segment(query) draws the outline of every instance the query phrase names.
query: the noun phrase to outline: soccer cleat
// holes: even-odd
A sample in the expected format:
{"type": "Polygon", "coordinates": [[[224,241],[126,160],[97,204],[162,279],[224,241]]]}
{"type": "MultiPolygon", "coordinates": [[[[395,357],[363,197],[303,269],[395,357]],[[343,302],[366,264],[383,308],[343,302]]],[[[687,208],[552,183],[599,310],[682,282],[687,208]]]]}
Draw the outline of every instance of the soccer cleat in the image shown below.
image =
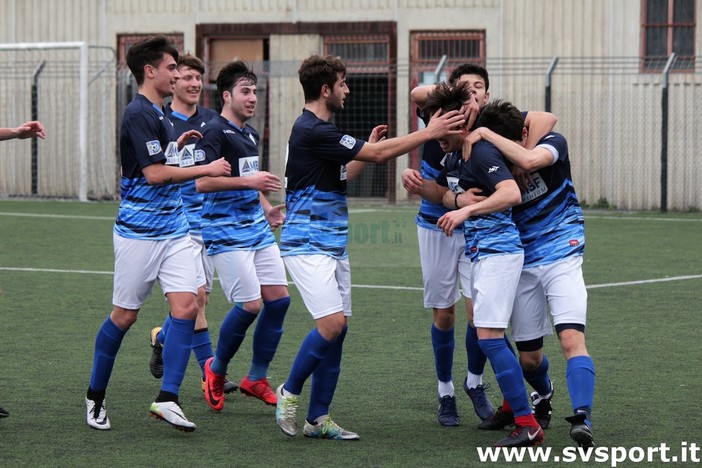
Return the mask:
{"type": "Polygon", "coordinates": [[[581,447],[594,447],[594,439],[591,427],[588,423],[586,413],[578,413],[573,416],[566,417],[565,420],[571,423],[570,437],[581,447]]]}
{"type": "Polygon", "coordinates": [[[439,398],[439,406],[437,416],[441,425],[446,426],[458,426],[461,421],[457,412],[456,401],[456,397],[447,395],[439,398]]]}
{"type": "Polygon", "coordinates": [[[242,394],[255,397],[261,400],[267,404],[273,406],[277,405],[277,400],[276,395],[265,377],[259,380],[253,381],[250,380],[247,374],[239,384],[239,389],[242,394]]]}
{"type": "Polygon", "coordinates": [[[157,334],[161,331],[161,327],[154,327],[150,333],[150,345],[152,349],[152,353],[149,364],[150,372],[154,378],[159,379],[163,377],[163,363],[162,354],[163,346],[157,339],[157,334]]]}
{"type": "Polygon", "coordinates": [[[212,371],[210,366],[214,358],[212,357],[205,362],[205,389],[204,396],[207,403],[214,411],[222,411],[224,404],[224,387],[225,375],[217,374],[212,371]]]}
{"type": "Polygon", "coordinates": [[[494,443],[496,447],[517,447],[538,446],[543,442],[544,438],[543,429],[539,426],[532,427],[530,426],[516,426],[516,428],[506,437],[494,443]]]}
{"type": "Polygon", "coordinates": [[[532,392],[531,397],[533,408],[532,412],[533,412],[535,418],[543,430],[547,429],[550,423],[552,412],[552,407],[551,402],[554,392],[553,384],[551,381],[551,390],[547,396],[541,396],[536,392],[532,392]]]}
{"type": "Polygon", "coordinates": [[[151,404],[149,412],[151,417],[162,420],[168,423],[178,430],[185,432],[191,432],[196,429],[196,425],[187,419],[178,403],[171,401],[166,401],[164,402],[155,402],[151,404]]]}
{"type": "Polygon", "coordinates": [[[90,427],[100,430],[107,430],[112,429],[108,417],[107,418],[106,405],[104,399],[100,401],[89,400],[86,396],[85,401],[87,409],[87,422],[90,427]]]}
{"type": "Polygon", "coordinates": [[[5,418],[10,416],[10,412],[2,407],[0,407],[0,418],[5,418]]]}
{"type": "Polygon", "coordinates": [[[472,402],[476,415],[483,421],[490,418],[495,414],[495,410],[485,392],[490,386],[491,384],[479,385],[474,388],[468,388],[467,383],[467,376],[464,382],[464,389],[470,398],[472,402]]]}
{"type": "MultiPolygon", "coordinates": [[[[239,389],[238,385],[225,378],[224,383],[223,390],[224,394],[229,394],[239,389]]],[[[205,392],[206,388],[206,382],[205,380],[201,380],[201,387],[203,392],[205,392]]]]}
{"type": "Polygon", "coordinates": [[[500,406],[494,414],[493,416],[488,419],[484,420],[478,425],[478,429],[485,430],[500,430],[509,425],[514,424],[514,416],[512,412],[508,413],[503,411],[502,406],[500,406]]]}
{"type": "Polygon", "coordinates": [[[343,429],[328,416],[321,424],[312,424],[306,421],[303,430],[303,434],[305,437],[334,440],[359,440],[360,436],[356,433],[343,429]]]}
{"type": "Polygon", "coordinates": [[[283,391],[283,383],[276,390],[277,405],[276,403],[276,422],[284,433],[289,436],[296,436],[298,429],[297,422],[298,396],[284,396],[283,391]]]}

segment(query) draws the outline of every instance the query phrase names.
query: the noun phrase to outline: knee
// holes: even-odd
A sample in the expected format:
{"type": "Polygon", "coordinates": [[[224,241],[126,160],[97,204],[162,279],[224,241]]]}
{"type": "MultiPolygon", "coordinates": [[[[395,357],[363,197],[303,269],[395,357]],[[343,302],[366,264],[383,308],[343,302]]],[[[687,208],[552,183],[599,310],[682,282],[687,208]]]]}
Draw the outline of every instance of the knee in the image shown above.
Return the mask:
{"type": "Polygon", "coordinates": [[[243,304],[242,308],[247,312],[252,314],[256,314],[256,315],[260,313],[262,309],[262,302],[260,298],[259,299],[252,301],[247,302],[243,304]]]}
{"type": "Polygon", "coordinates": [[[434,324],[439,330],[446,331],[451,330],[455,325],[455,311],[454,307],[449,309],[434,309],[434,312],[433,316],[434,320],[434,324]]]}
{"type": "Polygon", "coordinates": [[[520,365],[524,371],[528,372],[532,372],[539,368],[541,364],[543,359],[543,355],[542,351],[537,351],[525,352],[519,351],[519,359],[520,365]]]}
{"type": "Polygon", "coordinates": [[[587,350],[585,342],[585,336],[583,332],[572,329],[565,329],[558,333],[562,351],[566,360],[574,356],[587,355],[587,350]]]}

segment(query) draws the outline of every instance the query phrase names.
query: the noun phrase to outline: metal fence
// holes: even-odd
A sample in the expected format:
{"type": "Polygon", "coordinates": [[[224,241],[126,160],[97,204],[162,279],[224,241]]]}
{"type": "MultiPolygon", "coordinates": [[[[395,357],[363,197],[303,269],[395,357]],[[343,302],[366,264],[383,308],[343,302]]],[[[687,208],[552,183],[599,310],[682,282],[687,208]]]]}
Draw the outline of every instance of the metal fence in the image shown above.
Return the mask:
{"type": "MultiPolygon", "coordinates": [[[[702,206],[702,121],[696,117],[702,82],[702,74],[694,70],[671,73],[642,73],[640,58],[599,58],[546,57],[525,59],[487,59],[491,97],[509,100],[522,110],[549,110],[560,118],[555,129],[568,139],[576,190],[582,202],[591,207],[633,210],[699,210],[702,206]]],[[[351,91],[346,108],[336,119],[339,127],[356,137],[365,139],[375,124],[390,123],[392,136],[414,130],[416,122],[408,96],[411,83],[416,82],[415,66],[404,63],[383,69],[355,70],[348,75],[351,91]]],[[[123,109],[137,89],[128,71],[119,66],[115,69],[96,61],[91,67],[91,119],[91,138],[101,138],[91,143],[91,158],[101,156],[91,163],[90,198],[118,197],[118,147],[116,137],[123,109]]],[[[259,77],[257,115],[251,123],[262,136],[261,148],[262,166],[283,177],[285,148],[291,126],[303,107],[302,91],[297,80],[298,62],[262,62],[251,64],[259,77]]],[[[41,142],[39,158],[61,161],[49,170],[51,179],[66,179],[62,184],[70,186],[73,175],[71,157],[75,150],[68,135],[75,133],[71,94],[68,90],[73,72],[64,71],[65,79],[42,77],[47,101],[37,116],[46,123],[49,138],[41,142]],[[55,93],[67,95],[57,102],[55,93]]],[[[29,181],[30,143],[24,141],[0,144],[0,194],[19,195],[76,196],[66,192],[32,194],[29,181]]],[[[402,167],[387,164],[368,166],[363,176],[349,185],[350,196],[392,201],[408,200],[407,194],[396,183],[396,175],[402,167]]],[[[21,80],[17,73],[0,77],[0,97],[6,110],[10,101],[24,112],[3,113],[0,125],[9,126],[30,119],[32,68],[26,65],[21,80]],[[8,91],[10,84],[19,80],[23,91],[8,91]]],[[[218,103],[213,84],[209,84],[204,104],[217,109],[218,103]]],[[[4,68],[19,70],[19,65],[3,63],[4,68]]],[[[409,165],[416,167],[419,159],[409,158],[409,165]]]]}

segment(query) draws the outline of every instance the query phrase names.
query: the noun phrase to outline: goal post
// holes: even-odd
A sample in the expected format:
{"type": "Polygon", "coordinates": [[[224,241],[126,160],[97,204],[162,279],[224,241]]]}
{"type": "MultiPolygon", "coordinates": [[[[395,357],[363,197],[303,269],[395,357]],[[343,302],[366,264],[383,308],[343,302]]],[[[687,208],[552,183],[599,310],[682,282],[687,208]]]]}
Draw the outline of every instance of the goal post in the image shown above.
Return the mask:
{"type": "Polygon", "coordinates": [[[86,42],[41,42],[29,43],[0,44],[0,64],[9,72],[0,77],[0,101],[5,109],[12,109],[0,117],[0,126],[6,127],[18,125],[35,117],[45,125],[47,138],[32,145],[32,152],[38,145],[40,154],[32,165],[27,163],[27,144],[16,140],[13,146],[0,145],[0,153],[4,153],[0,159],[0,193],[15,196],[31,196],[73,198],[84,201],[94,198],[114,198],[116,194],[115,116],[114,94],[115,72],[114,48],[92,48],[86,42]]]}

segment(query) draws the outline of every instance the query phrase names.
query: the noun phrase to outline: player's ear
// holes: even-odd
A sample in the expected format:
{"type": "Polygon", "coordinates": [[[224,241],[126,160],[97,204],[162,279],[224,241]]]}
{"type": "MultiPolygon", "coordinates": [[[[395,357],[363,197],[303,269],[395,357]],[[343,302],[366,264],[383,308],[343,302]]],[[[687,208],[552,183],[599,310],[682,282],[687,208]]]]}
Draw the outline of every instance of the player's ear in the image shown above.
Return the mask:
{"type": "Polygon", "coordinates": [[[326,98],[327,96],[328,98],[331,93],[331,90],[329,86],[327,84],[323,84],[321,90],[321,96],[326,98]]]}

